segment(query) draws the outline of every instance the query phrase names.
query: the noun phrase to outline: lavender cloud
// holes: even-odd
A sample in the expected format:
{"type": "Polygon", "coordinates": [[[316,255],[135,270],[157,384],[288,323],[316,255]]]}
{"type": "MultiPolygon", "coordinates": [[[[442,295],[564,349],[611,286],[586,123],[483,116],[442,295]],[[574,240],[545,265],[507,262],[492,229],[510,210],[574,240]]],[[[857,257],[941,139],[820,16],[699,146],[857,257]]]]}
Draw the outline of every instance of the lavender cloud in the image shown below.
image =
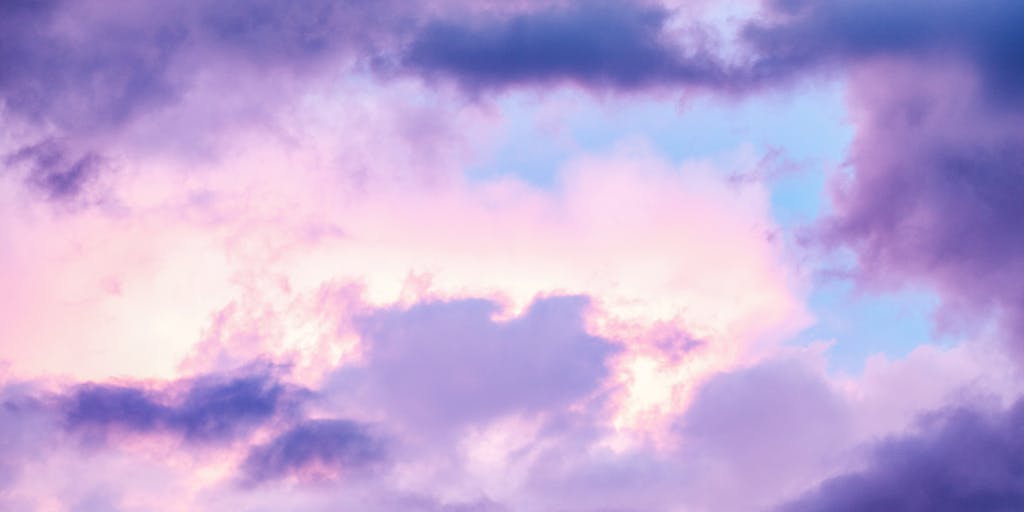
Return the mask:
{"type": "Polygon", "coordinates": [[[1019,312],[1023,302],[1021,257],[1024,241],[1015,221],[1024,213],[1024,172],[1020,166],[1024,107],[1019,98],[1024,82],[1024,59],[1016,49],[1024,42],[1018,27],[1024,19],[1024,7],[1014,1],[988,0],[977,2],[785,1],[769,2],[776,17],[747,25],[743,35],[757,55],[751,68],[754,75],[782,77],[801,75],[818,68],[849,72],[851,113],[856,132],[847,162],[851,175],[835,181],[832,213],[818,225],[817,238],[830,248],[851,248],[857,260],[856,276],[863,285],[882,288],[921,283],[938,289],[947,301],[940,317],[946,326],[976,325],[994,317],[1002,320],[1013,342],[1024,321],[1019,312]]]}
{"type": "Polygon", "coordinates": [[[825,377],[815,372],[807,363],[797,360],[776,360],[747,369],[720,375],[708,381],[700,390],[691,406],[678,422],[677,432],[690,446],[688,457],[705,467],[710,474],[727,475],[726,480],[743,482],[747,489],[743,496],[720,496],[712,508],[754,509],[758,499],[777,495],[780,490],[798,488],[818,471],[825,469],[838,448],[847,445],[852,437],[850,406],[830,385],[825,377]]]}
{"type": "MultiPolygon", "coordinates": [[[[57,0],[40,2],[5,2],[0,11],[0,104],[11,125],[22,127],[10,153],[25,156],[5,163],[8,168],[24,161],[27,154],[53,148],[55,139],[64,143],[62,158],[34,158],[31,163],[34,186],[49,200],[64,201],[74,197],[84,179],[105,169],[98,164],[110,153],[117,154],[131,130],[159,115],[189,119],[189,112],[205,113],[203,126],[174,127],[192,132],[191,146],[209,147],[220,133],[213,126],[249,118],[256,112],[275,112],[273,106],[286,100],[284,82],[347,71],[357,62],[372,58],[376,42],[394,34],[394,28],[381,28],[385,22],[400,24],[403,11],[391,9],[388,2],[333,2],[317,0],[290,2],[200,2],[185,4],[142,2],[123,9],[101,2],[71,2],[57,0]],[[241,101],[246,104],[219,113],[198,90],[239,91],[238,82],[263,91],[241,101]],[[265,101],[273,95],[278,101],[265,101]]],[[[162,124],[173,127],[187,121],[162,124]]]]}
{"type": "Polygon", "coordinates": [[[1024,446],[1020,433],[1024,427],[1024,403],[1019,402],[1008,410],[994,412],[962,407],[947,409],[926,419],[919,432],[886,440],[875,447],[869,464],[865,469],[831,478],[804,496],[777,509],[781,512],[844,511],[961,511],[966,510],[1007,511],[1020,509],[1024,504],[1024,446]]]}
{"type": "Polygon", "coordinates": [[[581,317],[587,301],[580,297],[554,297],[537,300],[519,317],[503,322],[491,319],[499,311],[496,304],[485,300],[466,300],[421,303],[407,309],[384,309],[359,319],[357,325],[367,349],[367,362],[359,368],[341,370],[336,378],[337,386],[357,388],[373,405],[385,407],[389,413],[419,429],[437,430],[485,420],[510,412],[537,412],[553,410],[594,393],[608,374],[608,358],[618,351],[611,342],[585,333],[581,317]]]}
{"type": "Polygon", "coordinates": [[[57,437],[48,416],[46,405],[32,395],[34,390],[28,389],[19,389],[18,386],[7,385],[0,389],[0,466],[0,506],[6,506],[5,494],[4,490],[13,485],[21,478],[26,464],[34,458],[47,451],[55,444],[57,437]]]}
{"type": "Polygon", "coordinates": [[[94,152],[78,154],[57,140],[47,139],[35,144],[23,147],[4,158],[4,164],[10,168],[23,168],[25,172],[25,181],[40,192],[50,200],[67,202],[82,198],[106,170],[104,159],[94,152]]]}
{"type": "Polygon", "coordinates": [[[396,496],[389,501],[386,506],[390,509],[398,509],[419,512],[507,512],[509,509],[488,499],[477,500],[471,502],[449,503],[440,502],[438,499],[427,496],[396,496]]]}
{"type": "Polygon", "coordinates": [[[306,0],[295,2],[202,2],[185,5],[150,3],[123,10],[95,2],[72,3],[58,1],[5,3],[1,17],[6,36],[0,48],[0,98],[8,112],[30,121],[52,123],[67,132],[100,132],[117,127],[155,109],[176,104],[198,74],[225,66],[258,65],[264,73],[309,73],[314,64],[342,56],[357,46],[366,50],[380,14],[389,12],[387,3],[337,2],[306,0]]]}
{"type": "MultiPolygon", "coordinates": [[[[139,119],[166,112],[210,111],[194,93],[197,88],[231,89],[233,80],[258,85],[285,104],[287,87],[273,87],[299,78],[305,82],[362,69],[383,80],[404,76],[450,79],[473,91],[573,83],[597,90],[685,89],[742,95],[814,75],[823,69],[844,70],[877,58],[937,56],[965,61],[983,78],[992,97],[1013,98],[1024,74],[1015,46],[1016,23],[1024,14],[1012,1],[947,2],[938,7],[878,2],[767,2],[764,10],[769,21],[750,21],[740,33],[737,57],[727,57],[713,28],[654,2],[589,2],[586,7],[543,3],[531,8],[465,10],[457,7],[412,9],[385,2],[334,2],[308,0],[300,2],[200,2],[184,6],[157,4],[118,10],[99,4],[55,1],[5,4],[3,32],[8,35],[0,45],[0,100],[13,118],[37,127],[42,138],[22,144],[20,151],[31,152],[49,137],[74,139],[64,159],[35,159],[36,184],[51,200],[72,197],[84,177],[95,175],[109,144],[139,119]],[[677,31],[677,20],[696,29],[677,31]]],[[[274,109],[262,99],[249,98],[249,107],[222,113],[228,117],[250,115],[244,110],[274,109]]],[[[198,130],[195,137],[216,137],[216,130],[198,130]]]]}
{"type": "Polygon", "coordinates": [[[95,438],[122,432],[132,434],[168,433],[177,435],[189,442],[198,443],[228,441],[254,427],[265,423],[295,408],[299,400],[299,393],[267,375],[254,374],[234,377],[204,376],[156,390],[134,385],[89,383],[79,385],[61,400],[60,411],[65,428],[73,432],[80,432],[95,438]],[[176,388],[183,388],[182,397],[173,397],[176,388]]]}
{"type": "MultiPolygon", "coordinates": [[[[414,9],[385,2],[201,2],[186,6],[155,5],[145,8],[116,11],[104,6],[56,1],[4,5],[5,40],[0,48],[0,97],[8,111],[32,122],[49,122],[66,131],[95,132],[119,126],[150,110],[175,106],[198,76],[222,68],[258,67],[265,82],[277,74],[298,76],[345,71],[351,59],[383,72],[381,77],[409,74],[450,77],[472,89],[571,82],[613,90],[694,86],[707,90],[744,91],[870,57],[950,53],[972,62],[997,90],[1011,93],[1019,88],[1024,66],[1013,48],[1019,33],[1013,29],[1024,13],[1015,3],[1004,0],[946,2],[932,9],[929,3],[767,1],[765,11],[773,21],[750,21],[740,36],[741,55],[727,59],[711,26],[681,32],[668,27],[675,12],[658,3],[637,1],[588,3],[585,7],[542,3],[532,9],[480,9],[414,9]]],[[[700,19],[682,20],[699,27],[700,19]]]]}
{"type": "Polygon", "coordinates": [[[306,420],[284,432],[265,444],[253,448],[248,454],[242,468],[247,483],[253,485],[290,476],[308,477],[323,480],[330,480],[352,476],[384,463],[387,456],[386,443],[364,425],[346,420],[321,420],[306,420]]]}
{"type": "MultiPolygon", "coordinates": [[[[1014,335],[1024,324],[1024,236],[1017,225],[1024,212],[1024,114],[1019,99],[1024,76],[1020,33],[1024,9],[1007,0],[913,2],[784,0],[768,3],[767,20],[752,22],[741,32],[738,58],[724,56],[711,35],[678,31],[673,10],[652,3],[626,2],[530,8],[512,12],[415,10],[390,2],[206,2],[176,5],[153,2],[115,9],[101,2],[7,2],[0,9],[0,97],[6,120],[32,129],[2,157],[4,166],[49,200],[69,202],[89,193],[107,170],[107,145],[141,122],[161,126],[159,114],[181,110],[205,111],[209,97],[227,97],[245,84],[259,92],[249,99],[261,109],[287,109],[295,98],[277,93],[360,70],[378,79],[450,80],[471,93],[574,84],[590,90],[634,93],[654,89],[682,89],[744,94],[830,72],[850,72],[851,112],[857,133],[849,157],[850,176],[835,184],[833,211],[816,233],[827,247],[853,249],[862,281],[884,287],[919,281],[936,286],[947,299],[947,310],[974,318],[998,313],[1014,335]]],[[[445,470],[436,479],[472,483],[487,463],[520,463],[530,470],[518,499],[543,509],[654,509],[693,502],[717,510],[749,510],[822,474],[831,454],[848,440],[848,407],[819,376],[796,364],[766,364],[716,377],[697,392],[675,433],[688,445],[667,455],[644,445],[613,453],[601,444],[609,439],[604,398],[617,343],[588,333],[583,320],[587,301],[579,296],[539,299],[519,317],[498,321],[499,306],[490,300],[454,299],[375,309],[352,321],[363,360],[331,373],[322,406],[343,419],[298,419],[304,394],[269,373],[211,375],[162,383],[85,383],[58,394],[55,411],[8,401],[0,403],[0,434],[34,448],[31,419],[55,413],[59,426],[87,443],[127,436],[167,436],[191,451],[214,445],[237,448],[255,430],[270,439],[242,449],[240,475],[261,492],[273,481],[361,474],[387,460],[395,448],[362,422],[371,417],[409,437],[414,449],[396,452],[407,461],[445,470]],[[426,444],[456,460],[437,465],[426,444]]],[[[832,480],[782,510],[947,509],[1012,509],[1021,507],[1020,405],[1003,414],[958,410],[924,425],[920,432],[881,444],[867,468],[832,480]]],[[[410,504],[426,510],[499,509],[479,489],[460,489],[452,502],[429,496],[410,504]]],[[[30,448],[0,445],[0,485],[15,480],[30,448]]],[[[608,197],[592,197],[602,212],[637,176],[607,184],[608,197]]],[[[122,287],[115,268],[99,282],[116,298],[122,287]]],[[[83,507],[113,507],[102,493],[84,497],[83,507]]],[[[239,229],[239,247],[249,245],[252,222],[239,229]]],[[[211,137],[208,122],[188,126],[199,137],[211,137]]],[[[260,274],[268,274],[266,261],[245,251],[260,274]]],[[[383,103],[368,109],[372,117],[388,109],[383,103]]],[[[429,121],[413,131],[437,133],[429,121]]],[[[245,272],[231,272],[232,281],[251,279],[245,272]]],[[[317,347],[335,348],[329,335],[317,347]]],[[[206,244],[183,249],[203,254],[206,244]]],[[[39,315],[43,324],[60,315],[39,315]]]]}
{"type": "Polygon", "coordinates": [[[1024,300],[1022,289],[1024,238],[1015,224],[1024,212],[1024,174],[1020,162],[1024,132],[1020,128],[1024,111],[993,107],[982,85],[957,72],[929,63],[922,66],[881,66],[862,70],[852,97],[862,113],[850,155],[851,177],[836,182],[833,214],[820,224],[822,239],[828,246],[852,248],[857,257],[859,278],[870,286],[887,287],[920,282],[937,287],[947,299],[943,317],[952,326],[979,318],[1001,317],[1011,333],[1024,324],[1019,312],[1024,300]],[[872,85],[884,76],[889,86],[872,85]]]}

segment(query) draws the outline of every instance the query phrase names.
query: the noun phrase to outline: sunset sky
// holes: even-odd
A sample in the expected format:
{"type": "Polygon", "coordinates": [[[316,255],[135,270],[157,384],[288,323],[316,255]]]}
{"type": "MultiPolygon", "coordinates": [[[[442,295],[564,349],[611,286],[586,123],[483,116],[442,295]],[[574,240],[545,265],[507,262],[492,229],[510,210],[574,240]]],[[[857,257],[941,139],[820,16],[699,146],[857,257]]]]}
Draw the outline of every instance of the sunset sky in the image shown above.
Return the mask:
{"type": "Polygon", "coordinates": [[[0,0],[0,511],[700,512],[1024,511],[1024,346],[1024,2],[1017,0],[0,0]]]}

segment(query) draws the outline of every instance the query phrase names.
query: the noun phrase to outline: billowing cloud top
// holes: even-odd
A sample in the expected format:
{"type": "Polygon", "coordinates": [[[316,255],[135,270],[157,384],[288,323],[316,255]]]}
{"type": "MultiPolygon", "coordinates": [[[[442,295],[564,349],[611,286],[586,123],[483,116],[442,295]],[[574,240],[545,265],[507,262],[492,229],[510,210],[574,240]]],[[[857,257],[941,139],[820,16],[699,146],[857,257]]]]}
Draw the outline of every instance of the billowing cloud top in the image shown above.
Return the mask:
{"type": "Polygon", "coordinates": [[[825,511],[1017,510],[1024,508],[1019,331],[1024,327],[1024,52],[1024,4],[1015,1],[715,0],[299,1],[110,2],[46,0],[0,2],[0,440],[0,510],[20,510],[825,511]]]}

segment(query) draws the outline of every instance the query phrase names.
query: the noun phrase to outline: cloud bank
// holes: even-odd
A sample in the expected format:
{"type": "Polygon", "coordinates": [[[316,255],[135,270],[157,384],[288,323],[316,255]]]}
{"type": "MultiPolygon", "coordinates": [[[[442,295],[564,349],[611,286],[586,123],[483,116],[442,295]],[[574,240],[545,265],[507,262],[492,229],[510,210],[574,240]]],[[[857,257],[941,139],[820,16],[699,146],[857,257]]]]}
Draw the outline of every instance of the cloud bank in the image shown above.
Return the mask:
{"type": "MultiPolygon", "coordinates": [[[[463,2],[142,2],[129,5],[51,0],[0,4],[0,341],[0,508],[23,510],[784,510],[1012,510],[1021,506],[1019,331],[1024,324],[1024,238],[1016,225],[1024,212],[1021,26],[1024,8],[1009,0],[923,2],[776,0],[761,2],[463,2]],[[683,159],[654,141],[625,137],[610,149],[587,145],[602,134],[573,127],[574,110],[643,99],[690,116],[683,101],[774,102],[837,83],[843,87],[852,141],[828,179],[826,203],[811,224],[794,230],[775,221],[790,192],[782,178],[737,182],[736,160],[717,155],[683,159]],[[935,294],[937,327],[969,334],[966,342],[871,356],[858,374],[830,368],[827,344],[794,343],[814,320],[816,271],[836,264],[867,295],[912,287],[935,294]],[[529,168],[498,175],[477,172],[514,123],[507,101],[544,120],[529,136],[568,150],[549,182],[536,183],[529,168]],[[564,96],[584,107],[543,103],[564,96]]],[[[727,143],[741,154],[748,135],[740,129],[727,143]]]]}

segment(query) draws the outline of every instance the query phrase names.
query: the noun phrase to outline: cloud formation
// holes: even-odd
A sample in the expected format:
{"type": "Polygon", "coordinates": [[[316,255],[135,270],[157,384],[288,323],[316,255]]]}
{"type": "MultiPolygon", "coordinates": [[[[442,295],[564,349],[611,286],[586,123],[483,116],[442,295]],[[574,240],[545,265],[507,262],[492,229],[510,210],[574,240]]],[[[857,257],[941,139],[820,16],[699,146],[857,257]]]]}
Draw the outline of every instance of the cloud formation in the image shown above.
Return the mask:
{"type": "Polygon", "coordinates": [[[242,470],[248,483],[255,484],[291,476],[307,480],[320,481],[353,476],[383,462],[386,457],[387,450],[384,441],[375,437],[366,426],[346,420],[309,420],[295,426],[279,435],[266,444],[255,447],[246,456],[242,470]]]}
{"type": "Polygon", "coordinates": [[[76,135],[115,129],[149,112],[178,104],[205,74],[226,66],[236,73],[253,65],[267,73],[296,74],[312,73],[317,63],[340,58],[350,51],[369,56],[378,21],[391,18],[388,2],[362,3],[312,0],[284,3],[198,2],[183,6],[148,1],[124,10],[103,3],[53,1],[7,3],[3,8],[4,41],[0,56],[4,71],[0,78],[0,95],[7,111],[31,122],[48,123],[76,135]],[[75,30],[64,30],[69,23],[75,30]]]}
{"type": "Polygon", "coordinates": [[[553,297],[537,300],[519,317],[503,322],[492,319],[500,311],[495,303],[480,300],[422,303],[405,310],[382,310],[357,320],[357,327],[365,344],[365,364],[350,370],[342,369],[338,377],[342,386],[353,385],[369,395],[365,397],[372,406],[385,408],[415,430],[457,427],[469,422],[481,422],[507,413],[556,411],[594,393],[609,375],[610,358],[619,350],[612,342],[587,333],[583,325],[582,315],[587,304],[584,297],[553,297]]]}
{"type": "Polygon", "coordinates": [[[1012,49],[1021,42],[1021,35],[1014,28],[1024,17],[1024,9],[1013,1],[998,0],[934,2],[916,1],[895,3],[873,0],[861,1],[773,0],[766,3],[777,19],[765,22],[753,21],[744,30],[743,37],[756,51],[752,67],[755,74],[769,78],[797,75],[821,67],[837,69],[876,59],[898,58],[911,60],[925,58],[954,59],[963,62],[981,77],[993,99],[1017,96],[1024,77],[1024,60],[1012,49]]]}
{"type": "Polygon", "coordinates": [[[1023,212],[1019,198],[1024,191],[1019,148],[1024,136],[1019,127],[1024,111],[992,92],[988,77],[965,73],[963,63],[926,59],[920,62],[894,61],[876,63],[859,68],[853,76],[851,99],[858,127],[849,158],[851,175],[836,182],[834,189],[834,213],[821,223],[822,240],[833,247],[849,247],[857,257],[859,277],[870,286],[888,287],[923,283],[938,288],[947,300],[942,317],[951,326],[974,324],[976,319],[999,318],[1012,333],[1020,328],[1020,255],[1024,242],[1014,222],[1023,212]],[[888,86],[880,86],[883,76],[888,86]]]}
{"type": "Polygon", "coordinates": [[[408,69],[430,76],[451,76],[470,91],[528,85],[555,85],[566,82],[606,89],[627,90],[670,84],[678,86],[729,87],[728,79],[712,48],[700,47],[687,49],[676,40],[680,35],[669,32],[666,27],[670,13],[660,6],[638,2],[601,2],[585,4],[559,5],[507,16],[455,21],[448,20],[429,23],[414,36],[403,58],[403,63],[408,69]]]}
{"type": "Polygon", "coordinates": [[[801,347],[821,290],[807,275],[835,260],[791,243],[799,233],[776,220],[788,201],[816,204],[819,182],[800,173],[766,180],[735,180],[738,156],[759,152],[747,130],[638,141],[628,126],[594,127],[578,112],[643,99],[658,109],[696,116],[675,101],[695,94],[729,102],[779,102],[825,82],[845,88],[852,141],[830,189],[832,202],[808,231],[813,245],[853,255],[851,274],[868,291],[922,285],[942,298],[941,321],[977,327],[997,319],[1000,339],[1018,347],[1024,301],[1024,201],[1021,6],[1009,0],[925,2],[778,0],[745,3],[648,1],[374,2],[327,0],[110,4],[52,0],[0,4],[0,306],[0,509],[142,510],[676,510],[1007,510],[1022,506],[1021,406],[965,408],[977,396],[1018,397],[1020,377],[987,331],[954,347],[895,347],[850,376],[831,368],[825,339],[801,347]],[[516,127],[519,109],[539,124],[510,139],[548,142],[566,154],[478,169],[516,127]],[[907,431],[911,417],[935,407],[940,411],[907,431]]]}
{"type": "Polygon", "coordinates": [[[197,443],[225,441],[252,428],[293,410],[298,404],[301,393],[278,382],[270,374],[256,374],[238,377],[204,376],[156,389],[133,385],[88,383],[78,385],[61,400],[60,410],[64,425],[68,430],[83,432],[91,436],[106,436],[116,431],[132,434],[169,433],[179,435],[184,440],[197,443]]]}
{"type": "Polygon", "coordinates": [[[24,147],[5,157],[4,164],[9,168],[22,168],[27,171],[25,181],[45,195],[48,199],[56,201],[71,201],[80,197],[94,184],[105,169],[103,159],[95,153],[87,153],[83,155],[72,155],[67,147],[53,139],[49,139],[24,147]]]}
{"type": "Polygon", "coordinates": [[[1008,410],[993,412],[962,407],[938,412],[923,422],[921,430],[910,435],[892,438],[876,445],[867,468],[829,479],[807,495],[778,509],[782,512],[889,510],[912,511],[956,511],[971,510],[1006,511],[1018,509],[1024,504],[1024,475],[1020,470],[1024,455],[1024,447],[1020,440],[1020,432],[1024,425],[1024,406],[1018,403],[1008,410]]]}

